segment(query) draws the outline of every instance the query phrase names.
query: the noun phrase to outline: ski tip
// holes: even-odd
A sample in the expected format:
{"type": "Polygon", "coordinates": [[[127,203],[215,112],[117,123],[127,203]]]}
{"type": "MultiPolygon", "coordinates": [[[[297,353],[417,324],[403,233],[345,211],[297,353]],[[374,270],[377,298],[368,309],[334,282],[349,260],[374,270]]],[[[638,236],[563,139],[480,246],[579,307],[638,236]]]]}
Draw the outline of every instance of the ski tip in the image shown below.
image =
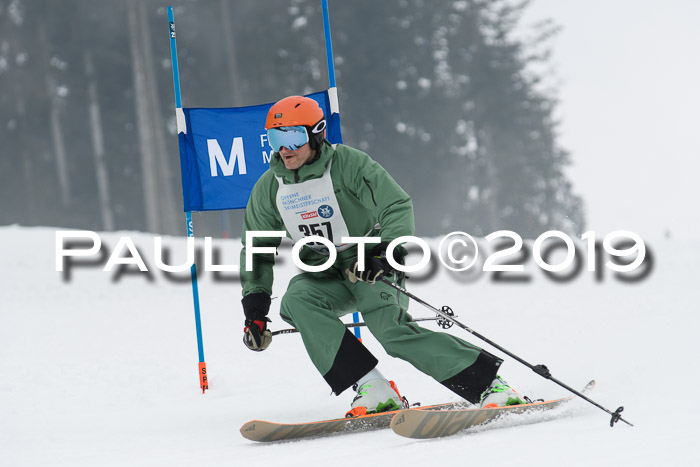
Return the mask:
{"type": "Polygon", "coordinates": [[[251,421],[242,425],[240,429],[239,430],[241,434],[244,438],[251,439],[251,437],[250,433],[254,431],[255,431],[256,425],[256,421],[251,421]]]}
{"type": "Polygon", "coordinates": [[[252,420],[243,424],[239,430],[242,436],[247,439],[253,441],[260,441],[263,436],[269,432],[274,425],[269,422],[261,420],[252,420]]]}
{"type": "Polygon", "coordinates": [[[408,409],[404,409],[396,413],[392,418],[390,425],[391,429],[396,433],[402,436],[409,437],[407,434],[407,430],[403,429],[406,424],[412,425],[415,421],[411,417],[416,414],[417,410],[408,409]]]}
{"type": "Polygon", "coordinates": [[[586,385],[583,391],[589,391],[594,389],[597,383],[595,379],[591,379],[586,385]]]}

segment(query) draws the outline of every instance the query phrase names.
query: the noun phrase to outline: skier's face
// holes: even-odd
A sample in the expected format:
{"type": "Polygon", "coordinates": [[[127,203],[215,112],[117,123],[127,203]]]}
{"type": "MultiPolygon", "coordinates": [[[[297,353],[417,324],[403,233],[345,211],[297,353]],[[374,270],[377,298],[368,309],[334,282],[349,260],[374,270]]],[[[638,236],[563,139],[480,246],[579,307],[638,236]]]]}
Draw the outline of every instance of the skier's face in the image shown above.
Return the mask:
{"type": "Polygon", "coordinates": [[[279,153],[286,168],[290,170],[296,170],[312,159],[315,154],[315,151],[311,149],[309,143],[306,143],[300,148],[293,151],[285,147],[280,148],[279,153]]]}

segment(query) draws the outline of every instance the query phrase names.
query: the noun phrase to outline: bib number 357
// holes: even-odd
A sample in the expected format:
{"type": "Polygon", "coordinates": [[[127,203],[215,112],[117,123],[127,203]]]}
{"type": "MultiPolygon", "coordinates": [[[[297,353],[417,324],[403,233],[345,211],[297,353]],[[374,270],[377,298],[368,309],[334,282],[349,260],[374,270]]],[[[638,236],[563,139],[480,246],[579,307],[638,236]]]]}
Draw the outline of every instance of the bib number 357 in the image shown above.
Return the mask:
{"type": "Polygon", "coordinates": [[[299,224],[298,226],[301,233],[306,237],[315,235],[324,237],[333,242],[333,235],[332,231],[331,222],[327,221],[327,222],[308,224],[299,224]]]}

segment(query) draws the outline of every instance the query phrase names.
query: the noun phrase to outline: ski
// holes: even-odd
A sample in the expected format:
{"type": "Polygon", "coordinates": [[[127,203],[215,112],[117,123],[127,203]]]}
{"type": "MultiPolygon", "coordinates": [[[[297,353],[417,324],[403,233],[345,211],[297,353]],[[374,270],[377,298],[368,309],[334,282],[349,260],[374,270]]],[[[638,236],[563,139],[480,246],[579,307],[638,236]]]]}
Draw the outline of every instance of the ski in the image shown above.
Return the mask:
{"type": "MultiPolygon", "coordinates": [[[[553,409],[573,399],[573,397],[566,397],[560,399],[509,406],[490,408],[420,411],[404,410],[397,412],[391,422],[391,427],[394,432],[405,437],[417,439],[428,439],[449,436],[472,427],[489,423],[507,414],[520,414],[553,409]]],[[[585,393],[591,391],[595,386],[595,380],[591,380],[581,392],[585,393]]]]}
{"type": "Polygon", "coordinates": [[[253,420],[246,423],[240,428],[240,432],[245,439],[258,442],[271,442],[320,437],[369,431],[388,428],[394,415],[401,412],[460,409],[470,405],[464,401],[447,403],[365,415],[351,418],[344,418],[316,421],[304,423],[278,423],[261,420],[253,420]]]}

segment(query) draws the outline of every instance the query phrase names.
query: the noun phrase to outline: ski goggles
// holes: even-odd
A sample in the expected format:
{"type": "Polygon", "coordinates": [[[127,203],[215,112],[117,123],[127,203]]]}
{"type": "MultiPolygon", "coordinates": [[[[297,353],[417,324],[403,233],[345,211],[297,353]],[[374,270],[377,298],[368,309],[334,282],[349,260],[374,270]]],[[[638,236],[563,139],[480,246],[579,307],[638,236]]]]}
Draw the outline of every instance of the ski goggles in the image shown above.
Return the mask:
{"type": "MultiPolygon", "coordinates": [[[[283,147],[293,151],[300,148],[309,142],[309,135],[306,126],[288,126],[284,127],[277,127],[267,130],[268,141],[274,152],[278,152],[283,147]]],[[[311,131],[315,134],[320,133],[324,131],[326,127],[325,119],[317,123],[311,131]]]]}
{"type": "Polygon", "coordinates": [[[272,128],[267,131],[268,141],[273,150],[277,152],[283,147],[284,147],[292,151],[297,150],[309,142],[308,132],[304,126],[291,126],[287,127],[280,127],[272,128]]]}

